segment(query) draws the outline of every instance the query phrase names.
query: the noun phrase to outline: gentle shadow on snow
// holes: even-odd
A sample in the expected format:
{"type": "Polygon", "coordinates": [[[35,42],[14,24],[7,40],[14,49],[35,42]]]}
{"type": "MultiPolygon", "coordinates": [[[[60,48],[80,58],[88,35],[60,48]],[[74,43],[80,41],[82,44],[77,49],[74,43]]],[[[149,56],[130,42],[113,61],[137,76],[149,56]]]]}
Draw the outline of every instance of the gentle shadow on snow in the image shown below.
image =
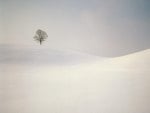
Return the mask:
{"type": "Polygon", "coordinates": [[[86,54],[77,52],[62,51],[49,49],[41,48],[43,49],[31,48],[23,48],[9,47],[5,47],[5,46],[0,48],[0,62],[3,64],[7,64],[11,63],[16,64],[20,64],[41,65],[63,65],[76,64],[92,60],[97,59],[99,59],[99,57],[86,54]]]}

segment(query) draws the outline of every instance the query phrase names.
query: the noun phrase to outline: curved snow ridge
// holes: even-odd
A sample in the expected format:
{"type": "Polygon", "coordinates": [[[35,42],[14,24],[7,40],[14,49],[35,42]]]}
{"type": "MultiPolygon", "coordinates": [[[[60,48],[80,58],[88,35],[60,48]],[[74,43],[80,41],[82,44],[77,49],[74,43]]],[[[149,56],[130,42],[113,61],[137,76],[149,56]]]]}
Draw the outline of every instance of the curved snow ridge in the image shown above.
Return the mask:
{"type": "Polygon", "coordinates": [[[130,69],[147,69],[147,71],[150,66],[150,49],[147,50],[145,50],[140,52],[136,52],[136,53],[120,57],[114,58],[113,57],[113,62],[117,62],[121,64],[123,64],[121,65],[130,69]]]}
{"type": "Polygon", "coordinates": [[[149,70],[150,66],[150,49],[149,49],[147,50],[146,50],[139,52],[124,56],[113,58],[107,58],[103,60],[96,60],[90,63],[83,64],[81,65],[82,69],[86,69],[84,70],[90,69],[91,71],[91,69],[95,71],[121,71],[130,72],[135,71],[148,72],[146,71],[150,72],[149,70]]]}
{"type": "Polygon", "coordinates": [[[136,57],[141,58],[139,57],[143,58],[141,57],[146,58],[150,56],[150,49],[146,49],[146,50],[141,51],[130,54],[118,57],[116,57],[113,59],[123,58],[127,57],[125,58],[129,57],[127,58],[131,57],[129,58],[133,57],[136,57]]]}

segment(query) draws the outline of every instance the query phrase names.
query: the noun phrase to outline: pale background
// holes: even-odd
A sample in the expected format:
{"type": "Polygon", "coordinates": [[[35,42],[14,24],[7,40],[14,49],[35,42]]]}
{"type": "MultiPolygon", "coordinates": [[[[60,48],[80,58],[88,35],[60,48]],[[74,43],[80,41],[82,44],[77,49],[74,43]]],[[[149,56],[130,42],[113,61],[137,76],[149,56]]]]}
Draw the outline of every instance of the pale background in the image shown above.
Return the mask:
{"type": "Polygon", "coordinates": [[[32,39],[37,29],[43,29],[48,33],[49,37],[48,41],[46,46],[57,48],[80,50],[80,51],[102,56],[118,56],[127,54],[146,49],[150,47],[150,31],[149,33],[150,25],[150,0],[25,0],[1,0],[0,4],[2,5],[3,11],[1,19],[3,19],[2,23],[3,25],[3,37],[1,37],[0,42],[1,44],[26,45],[34,45],[32,39]]]}
{"type": "Polygon", "coordinates": [[[150,0],[0,0],[0,113],[149,113],[150,111],[150,54],[150,18],[150,0]],[[47,32],[49,36],[47,40],[41,45],[34,40],[35,31],[39,28],[47,32]]]}

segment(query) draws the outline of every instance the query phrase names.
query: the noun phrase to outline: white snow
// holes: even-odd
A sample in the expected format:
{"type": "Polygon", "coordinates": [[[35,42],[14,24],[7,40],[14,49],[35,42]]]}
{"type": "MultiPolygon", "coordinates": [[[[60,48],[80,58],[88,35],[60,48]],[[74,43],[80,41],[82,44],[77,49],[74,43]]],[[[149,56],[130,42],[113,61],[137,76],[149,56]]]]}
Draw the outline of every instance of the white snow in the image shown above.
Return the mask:
{"type": "Polygon", "coordinates": [[[65,61],[61,65],[56,62],[52,62],[56,65],[51,65],[52,59],[54,59],[51,54],[51,51],[47,51],[49,52],[43,54],[49,56],[40,56],[40,57],[35,55],[35,51],[31,54],[25,62],[18,62],[17,59],[23,60],[26,59],[25,54],[16,56],[17,58],[14,57],[10,60],[11,57],[7,57],[8,62],[5,65],[4,63],[0,65],[0,75],[1,79],[0,86],[0,113],[150,113],[150,70],[150,50],[143,51],[120,57],[114,58],[100,58],[81,53],[80,54],[76,52],[66,53],[57,54],[53,51],[52,53],[55,58],[55,60],[61,62],[61,57],[65,58],[65,61]],[[48,65],[46,65],[36,61],[41,60],[46,57],[45,63],[48,65]],[[32,63],[33,59],[37,62],[33,66],[32,63]],[[16,60],[12,63],[13,59],[16,60]],[[29,63],[31,59],[31,65],[29,63]],[[71,55],[73,57],[70,59],[71,55]],[[65,63],[70,62],[72,63],[65,63]]]}

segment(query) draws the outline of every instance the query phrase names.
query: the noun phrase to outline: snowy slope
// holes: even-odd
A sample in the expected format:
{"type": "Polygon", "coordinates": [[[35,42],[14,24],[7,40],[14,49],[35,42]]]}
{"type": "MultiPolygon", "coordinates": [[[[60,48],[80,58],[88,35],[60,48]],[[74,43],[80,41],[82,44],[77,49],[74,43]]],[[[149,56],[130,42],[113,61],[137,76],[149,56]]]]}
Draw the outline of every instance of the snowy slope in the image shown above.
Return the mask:
{"type": "Polygon", "coordinates": [[[70,65],[77,64],[89,61],[95,59],[100,59],[98,56],[95,56],[88,54],[75,51],[63,50],[56,50],[40,46],[32,47],[28,47],[24,46],[20,47],[14,46],[0,46],[0,60],[1,64],[14,64],[29,65],[27,66],[32,65],[42,66],[45,65],[70,65]]]}
{"type": "MultiPolygon", "coordinates": [[[[25,65],[14,63],[10,63],[10,65],[0,65],[3,66],[3,71],[1,68],[1,72],[3,76],[3,81],[1,84],[1,97],[3,97],[2,101],[0,101],[1,108],[1,112],[6,113],[14,113],[18,112],[25,113],[48,113],[52,112],[59,113],[149,113],[150,111],[149,104],[150,106],[150,50],[146,50],[140,52],[116,58],[104,58],[103,60],[94,56],[90,56],[90,59],[86,60],[86,62],[78,63],[75,65],[54,65],[56,66],[48,65],[42,65],[38,66],[34,65],[25,65]]],[[[88,59],[86,53],[82,56],[83,59],[88,59]]],[[[73,56],[81,56],[74,52],[73,56]]],[[[63,53],[62,56],[66,57],[63,53]]],[[[67,60],[68,58],[71,56],[67,56],[67,60]]],[[[49,57],[48,60],[49,61],[51,57],[49,57]]]]}

